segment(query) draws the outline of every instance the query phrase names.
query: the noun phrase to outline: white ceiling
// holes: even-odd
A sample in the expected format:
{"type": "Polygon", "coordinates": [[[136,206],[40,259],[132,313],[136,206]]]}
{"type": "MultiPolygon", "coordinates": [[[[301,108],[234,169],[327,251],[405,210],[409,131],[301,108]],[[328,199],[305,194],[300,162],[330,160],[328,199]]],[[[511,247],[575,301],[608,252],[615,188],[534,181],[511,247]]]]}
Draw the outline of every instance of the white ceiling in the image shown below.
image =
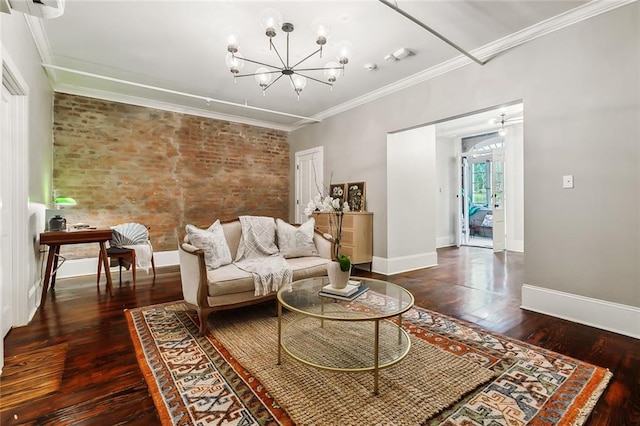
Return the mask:
{"type": "MultiPolygon", "coordinates": [[[[45,64],[60,68],[48,68],[55,90],[86,95],[289,130],[311,121],[242,106],[320,119],[458,66],[479,67],[455,49],[379,1],[372,0],[350,1],[139,1],[67,0],[64,13],[60,18],[40,20],[30,18],[29,22],[45,64]],[[297,62],[317,48],[311,26],[318,19],[329,24],[332,33],[321,60],[316,56],[305,62],[305,67],[322,67],[335,56],[335,45],[342,40],[350,41],[353,53],[343,77],[339,78],[332,91],[325,85],[309,81],[298,101],[288,81],[280,79],[263,95],[253,77],[238,78],[236,84],[224,61],[228,35],[233,34],[240,38],[240,50],[245,57],[268,63],[278,62],[259,23],[261,12],[268,7],[278,9],[286,22],[294,23],[295,29],[291,36],[291,62],[297,62]],[[384,56],[403,47],[411,49],[416,54],[394,63],[384,61],[384,56]],[[377,63],[378,70],[366,71],[365,63],[377,63]]],[[[612,8],[602,1],[588,2],[580,0],[519,0],[503,1],[477,0],[399,1],[397,6],[483,61],[506,48],[612,8]]],[[[284,33],[280,32],[273,40],[282,55],[286,54],[284,33]]],[[[257,67],[247,63],[241,72],[254,72],[257,67]]],[[[319,71],[314,77],[324,79],[319,71]]]]}
{"type": "Polygon", "coordinates": [[[504,117],[504,127],[508,130],[511,125],[524,123],[524,112],[522,102],[503,106],[469,114],[459,117],[448,119],[435,125],[437,137],[460,138],[485,134],[498,131],[502,125],[501,121],[504,117]]]}

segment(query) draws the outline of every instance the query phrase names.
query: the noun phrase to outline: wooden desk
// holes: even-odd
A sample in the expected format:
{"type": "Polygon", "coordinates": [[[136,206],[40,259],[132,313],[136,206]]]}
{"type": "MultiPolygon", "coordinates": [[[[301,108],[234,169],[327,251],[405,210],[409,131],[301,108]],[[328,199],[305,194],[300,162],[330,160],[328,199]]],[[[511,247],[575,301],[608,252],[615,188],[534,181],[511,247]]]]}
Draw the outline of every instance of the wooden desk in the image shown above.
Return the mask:
{"type": "Polygon", "coordinates": [[[47,263],[40,306],[44,307],[46,300],[47,291],[51,279],[51,289],[55,288],[55,279],[57,271],[60,246],[68,244],[99,243],[101,256],[98,257],[104,262],[104,266],[107,279],[107,289],[110,295],[112,295],[112,284],[105,243],[112,238],[112,229],[88,229],[88,230],[44,232],[40,234],[40,244],[49,246],[47,263]]]}

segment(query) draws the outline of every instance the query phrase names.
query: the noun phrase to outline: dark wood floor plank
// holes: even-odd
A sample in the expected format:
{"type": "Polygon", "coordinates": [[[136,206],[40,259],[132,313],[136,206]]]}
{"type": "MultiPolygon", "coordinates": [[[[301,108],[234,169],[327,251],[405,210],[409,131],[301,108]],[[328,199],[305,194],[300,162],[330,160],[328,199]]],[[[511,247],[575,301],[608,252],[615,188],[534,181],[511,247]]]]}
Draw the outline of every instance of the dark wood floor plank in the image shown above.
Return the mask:
{"type": "Polygon", "coordinates": [[[45,347],[6,358],[0,382],[0,411],[6,411],[18,405],[26,403],[53,393],[60,389],[68,345],[64,343],[45,347]]]}
{"type": "MultiPolygon", "coordinates": [[[[0,424],[59,425],[63,424],[92,425],[143,425],[158,424],[158,419],[144,379],[139,369],[124,315],[125,309],[182,299],[178,267],[159,268],[155,283],[150,276],[139,274],[136,289],[131,286],[130,273],[124,273],[122,286],[114,281],[114,296],[105,295],[104,283],[97,292],[94,276],[58,280],[44,309],[38,311],[29,325],[11,330],[5,341],[5,355],[7,359],[57,345],[68,345],[59,390],[0,412],[0,424]]],[[[519,253],[493,253],[488,249],[465,247],[438,250],[439,264],[434,267],[385,277],[357,269],[357,275],[388,279],[406,287],[415,297],[416,305],[471,322],[483,327],[612,370],[614,378],[588,420],[587,425],[627,425],[640,424],[640,341],[631,338],[520,309],[521,286],[524,281],[524,255],[519,253]]]]}

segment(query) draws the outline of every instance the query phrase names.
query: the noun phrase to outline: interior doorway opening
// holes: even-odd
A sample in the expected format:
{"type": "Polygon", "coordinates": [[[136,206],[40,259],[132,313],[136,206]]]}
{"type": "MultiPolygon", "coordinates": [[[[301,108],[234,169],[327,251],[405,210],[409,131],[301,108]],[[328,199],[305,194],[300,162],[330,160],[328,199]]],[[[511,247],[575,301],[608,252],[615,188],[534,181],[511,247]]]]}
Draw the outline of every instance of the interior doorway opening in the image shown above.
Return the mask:
{"type": "Polygon", "coordinates": [[[496,132],[461,138],[461,182],[460,195],[463,206],[461,210],[461,226],[460,245],[465,245],[490,248],[494,248],[494,207],[496,203],[496,194],[502,191],[496,185],[503,185],[502,181],[494,176],[498,170],[494,165],[494,152],[504,149],[504,139],[496,132]]]}
{"type": "Polygon", "coordinates": [[[436,124],[438,155],[437,161],[439,186],[438,203],[438,247],[466,245],[489,248],[495,251],[509,250],[522,252],[524,247],[524,180],[523,176],[524,108],[520,101],[508,105],[485,110],[442,122],[436,124]]]}

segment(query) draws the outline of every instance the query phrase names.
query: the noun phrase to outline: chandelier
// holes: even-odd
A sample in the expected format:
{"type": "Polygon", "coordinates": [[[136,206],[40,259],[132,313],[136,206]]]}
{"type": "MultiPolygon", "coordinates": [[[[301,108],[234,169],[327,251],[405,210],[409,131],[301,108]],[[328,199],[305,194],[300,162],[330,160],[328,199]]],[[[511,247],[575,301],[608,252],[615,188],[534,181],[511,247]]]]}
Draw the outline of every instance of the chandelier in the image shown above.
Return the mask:
{"type": "Polygon", "coordinates": [[[497,132],[499,136],[503,137],[507,134],[507,130],[506,125],[514,124],[523,122],[523,117],[520,113],[508,118],[507,118],[505,113],[501,113],[499,118],[492,118],[488,121],[490,125],[498,125],[500,126],[497,132]]]}
{"type": "Polygon", "coordinates": [[[502,137],[506,135],[507,131],[505,127],[505,116],[504,112],[501,116],[500,125],[501,125],[499,130],[498,131],[498,135],[502,137]]]}
{"type": "Polygon", "coordinates": [[[328,86],[332,89],[338,77],[344,74],[345,65],[349,62],[349,44],[345,42],[338,43],[338,54],[336,58],[338,62],[330,61],[324,67],[308,68],[300,67],[304,62],[318,54],[322,59],[323,48],[329,37],[329,30],[325,25],[319,24],[313,25],[316,38],[317,49],[293,65],[290,60],[289,38],[295,27],[290,23],[282,23],[282,18],[279,12],[274,9],[267,9],[261,15],[261,23],[266,35],[269,39],[269,49],[274,52],[278,60],[277,65],[262,62],[244,57],[239,51],[239,44],[233,35],[229,41],[225,61],[230,71],[234,76],[234,82],[237,78],[253,76],[265,95],[267,89],[282,78],[288,79],[299,100],[300,94],[307,84],[308,79],[328,86]],[[286,52],[284,58],[272,40],[277,34],[276,30],[278,26],[286,35],[286,52]],[[244,67],[246,61],[261,66],[252,73],[240,74],[240,70],[244,67]],[[323,71],[325,80],[314,77],[308,73],[323,71]]]}

